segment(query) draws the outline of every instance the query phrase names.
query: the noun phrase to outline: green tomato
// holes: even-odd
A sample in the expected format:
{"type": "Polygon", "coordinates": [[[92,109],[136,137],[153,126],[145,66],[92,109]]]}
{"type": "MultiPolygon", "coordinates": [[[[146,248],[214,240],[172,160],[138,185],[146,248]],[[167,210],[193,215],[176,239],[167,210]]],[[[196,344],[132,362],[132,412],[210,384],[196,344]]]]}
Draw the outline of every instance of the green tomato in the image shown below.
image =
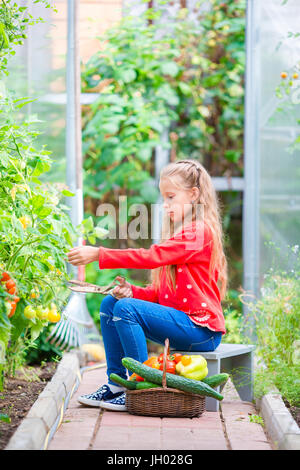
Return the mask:
{"type": "Polygon", "coordinates": [[[38,306],[36,309],[36,313],[37,317],[41,320],[45,320],[48,319],[48,313],[49,309],[47,308],[43,308],[42,306],[38,306]]]}
{"type": "Polygon", "coordinates": [[[32,319],[36,317],[36,312],[34,308],[31,306],[29,305],[25,307],[24,312],[24,316],[29,319],[32,319]]]}

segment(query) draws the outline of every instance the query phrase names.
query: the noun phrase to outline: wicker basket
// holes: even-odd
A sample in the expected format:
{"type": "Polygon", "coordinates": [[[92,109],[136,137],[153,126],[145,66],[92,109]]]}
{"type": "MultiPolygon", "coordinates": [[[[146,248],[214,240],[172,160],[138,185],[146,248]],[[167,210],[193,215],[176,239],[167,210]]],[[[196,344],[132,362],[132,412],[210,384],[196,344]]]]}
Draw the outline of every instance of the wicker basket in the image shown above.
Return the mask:
{"type": "Polygon", "coordinates": [[[199,417],[205,410],[205,396],[182,391],[167,387],[166,382],[166,358],[169,353],[169,341],[168,338],[165,340],[163,370],[162,387],[138,390],[126,390],[126,404],[127,410],[130,414],[147,416],[168,417],[189,417],[187,418],[199,417]]]}

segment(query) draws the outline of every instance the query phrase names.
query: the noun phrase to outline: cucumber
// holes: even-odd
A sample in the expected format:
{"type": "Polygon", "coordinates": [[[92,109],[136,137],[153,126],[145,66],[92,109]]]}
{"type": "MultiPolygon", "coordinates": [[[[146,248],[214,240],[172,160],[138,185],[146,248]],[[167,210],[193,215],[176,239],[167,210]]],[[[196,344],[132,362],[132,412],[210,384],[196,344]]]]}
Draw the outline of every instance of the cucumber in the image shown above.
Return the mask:
{"type": "Polygon", "coordinates": [[[111,373],[110,375],[110,379],[114,381],[116,383],[130,390],[135,390],[136,388],[136,382],[127,380],[114,373],[111,373]]]}
{"type": "Polygon", "coordinates": [[[114,373],[110,374],[110,379],[126,388],[130,390],[138,390],[151,388],[155,388],[159,387],[159,385],[149,382],[144,381],[140,382],[135,381],[131,381],[124,379],[118,375],[114,373]]]}
{"type": "MultiPolygon", "coordinates": [[[[207,384],[201,381],[197,381],[192,379],[188,379],[178,375],[166,373],[166,382],[168,387],[174,388],[183,391],[197,394],[212,397],[220,401],[224,398],[223,396],[207,384]]],[[[136,373],[148,381],[155,383],[161,386],[162,382],[163,372],[145,365],[140,362],[135,360],[131,358],[126,357],[122,359],[122,363],[127,369],[136,373]]]]}
{"type": "Polygon", "coordinates": [[[136,390],[139,390],[153,388],[157,388],[161,387],[160,385],[153,383],[145,381],[141,381],[143,382],[136,382],[136,390]]]}
{"type": "Polygon", "coordinates": [[[201,380],[212,388],[217,387],[227,382],[228,378],[229,378],[229,374],[225,373],[220,373],[203,379],[201,380]]]}

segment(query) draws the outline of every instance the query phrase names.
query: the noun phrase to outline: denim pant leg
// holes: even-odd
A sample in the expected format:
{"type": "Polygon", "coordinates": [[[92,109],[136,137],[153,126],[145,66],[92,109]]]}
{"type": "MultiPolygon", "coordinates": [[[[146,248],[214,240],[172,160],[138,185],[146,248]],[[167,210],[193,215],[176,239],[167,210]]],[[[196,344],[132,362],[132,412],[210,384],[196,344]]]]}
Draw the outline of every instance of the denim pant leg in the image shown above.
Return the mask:
{"type": "Polygon", "coordinates": [[[146,338],[163,345],[166,338],[169,338],[170,348],[191,352],[212,351],[220,344],[222,336],[222,332],[214,332],[205,327],[195,325],[185,312],[155,303],[133,298],[122,298],[114,305],[113,319],[116,323],[116,327],[126,356],[131,357],[141,362],[147,360],[147,347],[146,338]]]}
{"type": "Polygon", "coordinates": [[[100,311],[100,319],[101,331],[103,339],[106,358],[108,383],[110,384],[117,385],[117,384],[109,379],[110,373],[115,373],[127,380],[127,372],[121,361],[125,355],[116,326],[116,322],[112,320],[114,307],[119,300],[108,294],[101,302],[100,311]]]}
{"type": "MultiPolygon", "coordinates": [[[[109,295],[102,300],[100,311],[101,328],[106,355],[108,382],[113,383],[109,378],[110,373],[114,372],[126,379],[126,371],[121,362],[122,357],[130,357],[143,363],[148,357],[146,338],[163,345],[166,337],[170,339],[170,348],[193,352],[212,351],[221,343],[222,332],[214,332],[205,327],[195,325],[184,312],[155,303],[133,298],[125,298],[118,300],[109,295]]],[[[129,376],[133,373],[129,371],[129,376]]]]}

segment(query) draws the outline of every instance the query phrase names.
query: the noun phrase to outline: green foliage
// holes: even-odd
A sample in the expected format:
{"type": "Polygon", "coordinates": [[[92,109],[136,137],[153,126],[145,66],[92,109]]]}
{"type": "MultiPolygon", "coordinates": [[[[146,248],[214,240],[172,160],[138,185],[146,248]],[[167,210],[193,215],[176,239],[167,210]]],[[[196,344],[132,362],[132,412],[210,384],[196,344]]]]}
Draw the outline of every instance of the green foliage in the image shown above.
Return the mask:
{"type": "Polygon", "coordinates": [[[242,310],[242,303],[239,297],[239,291],[232,289],[228,289],[226,296],[223,302],[223,311],[225,319],[225,323],[226,333],[221,341],[224,343],[232,343],[239,344],[249,342],[249,339],[245,337],[243,328],[244,320],[242,310]]]}
{"type": "MultiPolygon", "coordinates": [[[[129,206],[134,203],[155,204],[159,194],[154,181],[154,149],[159,145],[172,151],[172,158],[194,158],[200,160],[213,176],[227,174],[242,175],[244,95],[245,39],[245,1],[219,2],[210,0],[210,8],[198,15],[195,21],[189,18],[185,9],[181,9],[178,14],[163,11],[169,7],[168,2],[158,2],[153,10],[148,10],[138,17],[124,16],[121,22],[100,37],[99,52],[92,56],[82,67],[82,92],[100,94],[96,101],[83,107],[83,134],[85,210],[95,218],[99,202],[112,204],[118,208],[118,196],[126,194],[129,206]],[[149,19],[156,19],[152,24],[149,19]]],[[[105,216],[101,220],[113,227],[116,222],[105,216]]],[[[115,241],[116,248],[126,248],[126,242],[115,241]]],[[[136,246],[134,241],[128,240],[130,247],[136,246]]],[[[90,281],[96,276],[89,270],[90,281]]],[[[230,217],[229,212],[226,221],[228,226],[230,217]]]]}
{"type": "Polygon", "coordinates": [[[290,405],[300,407],[300,367],[296,365],[288,366],[284,363],[276,365],[277,367],[268,368],[260,366],[256,367],[254,378],[254,393],[255,397],[260,398],[264,395],[275,390],[274,386],[278,389],[284,398],[288,401],[290,405]]]}
{"type": "Polygon", "coordinates": [[[263,289],[263,297],[253,307],[253,312],[255,316],[257,335],[260,353],[267,367],[274,367],[283,362],[292,367],[293,363],[294,342],[300,338],[299,323],[300,325],[300,298],[299,293],[300,283],[299,279],[288,276],[284,274],[267,277],[263,289]]]}
{"type": "Polygon", "coordinates": [[[258,368],[256,375],[256,391],[258,395],[271,389],[275,385],[290,403],[299,405],[300,389],[300,363],[299,359],[300,321],[300,267],[299,246],[287,247],[289,254],[290,264],[294,268],[287,271],[282,271],[272,268],[264,275],[264,283],[261,289],[261,298],[254,303],[248,303],[253,313],[256,325],[257,345],[256,354],[262,366],[258,368]]]}
{"type": "Polygon", "coordinates": [[[259,424],[263,426],[264,426],[264,421],[262,417],[258,415],[254,414],[250,414],[249,416],[249,420],[250,422],[259,424]]]}
{"type": "Polygon", "coordinates": [[[164,8],[164,3],[138,17],[125,16],[119,24],[109,30],[101,40],[101,50],[84,65],[82,75],[83,82],[82,87],[84,92],[100,92],[99,98],[84,110],[84,128],[83,133],[85,161],[86,195],[98,199],[110,197],[111,189],[126,188],[130,202],[156,202],[157,196],[151,177],[153,149],[161,142],[163,133],[167,131],[167,142],[163,145],[169,149],[173,143],[178,157],[202,159],[211,173],[222,173],[229,169],[236,174],[242,173],[241,161],[243,145],[243,102],[245,2],[239,1],[232,5],[224,3],[223,8],[211,0],[211,10],[201,14],[195,22],[189,19],[184,8],[176,17],[170,13],[162,18],[163,28],[159,22],[164,8]],[[149,13],[155,15],[157,21],[153,24],[146,24],[149,13]]]}
{"type": "Polygon", "coordinates": [[[30,345],[25,352],[25,359],[27,364],[39,364],[43,361],[47,362],[54,361],[62,357],[62,351],[51,344],[47,341],[47,337],[49,334],[51,329],[51,325],[46,325],[40,334],[30,345]]]}
{"type": "Polygon", "coordinates": [[[226,334],[221,342],[226,343],[231,343],[240,344],[246,342],[242,332],[242,323],[243,317],[241,311],[233,309],[234,310],[228,309],[224,309],[223,312],[224,312],[225,322],[226,334]]]}
{"type": "MultiPolygon", "coordinates": [[[[5,307],[5,299],[15,297],[9,295],[3,286],[0,286],[1,321],[1,352],[9,345],[5,360],[15,361],[16,353],[25,341],[24,331],[28,332],[32,340],[36,338],[47,323],[47,320],[25,318],[23,313],[25,306],[31,305],[35,308],[39,306],[48,307],[54,302],[60,309],[63,305],[67,294],[62,278],[67,276],[65,257],[65,253],[74,243],[76,233],[65,210],[65,206],[61,186],[42,184],[38,177],[50,169],[51,163],[48,150],[35,148],[34,143],[38,133],[35,129],[35,123],[28,120],[17,122],[17,110],[28,100],[14,99],[7,95],[0,100],[0,135],[1,149],[0,172],[0,235],[1,245],[0,254],[1,272],[6,270],[16,282],[17,294],[20,299],[15,314],[8,320],[5,307]]],[[[1,353],[2,364],[5,359],[1,353]]]]}
{"type": "MultiPolygon", "coordinates": [[[[40,121],[34,116],[21,117],[22,107],[35,100],[29,97],[19,97],[13,92],[9,92],[1,81],[0,98],[0,279],[5,271],[15,283],[16,290],[14,294],[9,293],[5,282],[0,282],[0,388],[3,387],[4,372],[11,374],[28,359],[48,357],[58,352],[44,340],[51,318],[43,317],[39,309],[56,308],[61,311],[66,304],[69,293],[64,281],[68,277],[65,254],[74,244],[78,237],[84,236],[92,243],[104,234],[103,229],[94,226],[93,221],[85,220],[81,226],[73,227],[68,214],[69,207],[66,203],[66,198],[74,196],[64,185],[46,183],[41,180],[51,168],[52,160],[45,146],[39,147],[35,144],[40,132],[36,129],[40,121]],[[27,306],[34,310],[32,318],[25,316],[27,306]],[[15,301],[17,305],[15,312],[11,308],[8,301],[15,301]],[[32,353],[34,347],[37,354],[32,353]]],[[[15,2],[8,0],[0,4],[0,75],[7,74],[6,68],[8,56],[13,54],[15,46],[21,44],[26,37],[26,27],[44,20],[42,18],[34,19],[30,13],[27,6],[21,7],[15,2]]],[[[34,0],[44,4],[46,8],[52,8],[47,0],[34,0]]]]}
{"type": "MultiPolygon", "coordinates": [[[[0,72],[8,74],[7,70],[8,56],[15,55],[15,46],[22,45],[27,37],[26,33],[28,26],[34,25],[44,21],[41,17],[35,18],[30,14],[28,6],[24,5],[20,6],[15,0],[3,0],[0,4],[0,72]]],[[[45,8],[51,8],[55,11],[58,11],[51,4],[51,2],[44,0],[34,0],[34,3],[44,4],[45,8]]]]}

